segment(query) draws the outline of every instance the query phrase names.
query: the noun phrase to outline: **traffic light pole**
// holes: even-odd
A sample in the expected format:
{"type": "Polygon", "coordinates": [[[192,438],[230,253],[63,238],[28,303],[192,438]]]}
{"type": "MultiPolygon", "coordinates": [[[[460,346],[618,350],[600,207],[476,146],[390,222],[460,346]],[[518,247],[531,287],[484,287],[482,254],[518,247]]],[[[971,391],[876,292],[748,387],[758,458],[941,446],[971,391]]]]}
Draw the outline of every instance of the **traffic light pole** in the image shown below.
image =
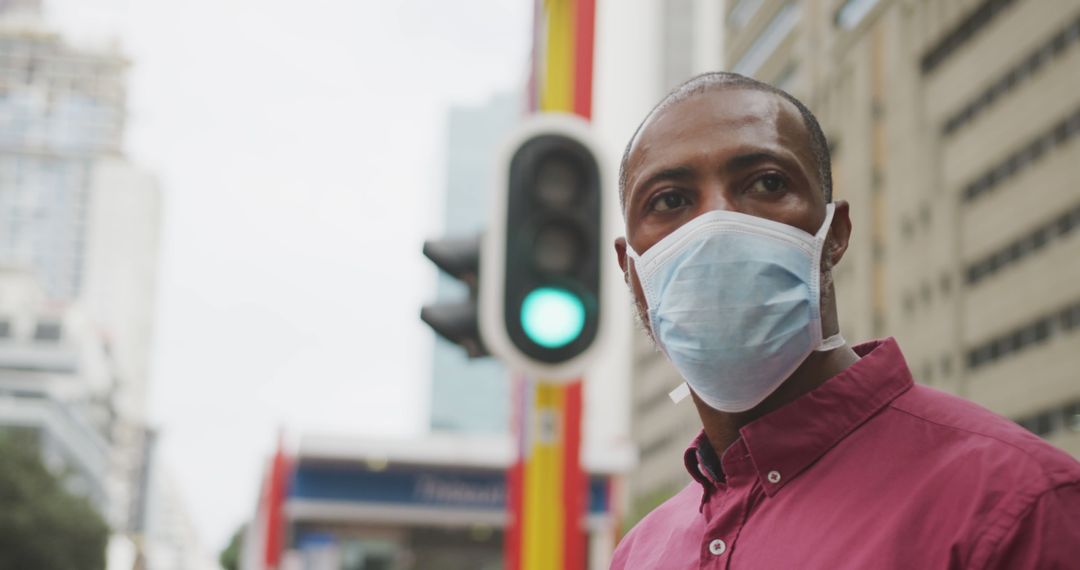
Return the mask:
{"type": "Polygon", "coordinates": [[[526,570],[583,569],[586,561],[585,532],[587,478],[580,461],[583,396],[582,376],[604,336],[601,282],[603,237],[603,167],[586,121],[570,114],[540,113],[529,119],[507,145],[500,161],[500,191],[492,201],[493,213],[480,258],[480,332],[490,352],[515,371],[513,428],[519,448],[516,462],[508,475],[510,518],[506,546],[506,568],[526,570]]]}
{"type": "MultiPolygon", "coordinates": [[[[573,357],[553,376],[534,371],[530,373],[527,365],[517,367],[522,372],[515,374],[513,426],[518,444],[517,458],[508,475],[510,521],[505,548],[505,569],[510,570],[584,570],[587,556],[584,521],[587,511],[587,478],[580,461],[583,400],[583,383],[580,375],[584,369],[586,352],[573,357]]],[[[542,113],[571,113],[586,121],[591,118],[595,0],[536,0],[533,59],[529,97],[531,111],[542,113]]],[[[594,337],[585,344],[596,345],[594,337]]]]}
{"type": "Polygon", "coordinates": [[[586,563],[587,476],[581,466],[583,375],[604,334],[601,280],[604,249],[604,169],[588,123],[591,116],[595,0],[536,0],[533,59],[529,96],[531,115],[500,158],[490,225],[481,240],[444,239],[425,242],[424,254],[446,273],[468,285],[470,293],[467,301],[424,306],[420,316],[436,333],[466,349],[471,357],[494,355],[514,371],[513,430],[518,445],[516,458],[507,475],[509,523],[505,536],[505,569],[510,570],[584,570],[586,563]]]}

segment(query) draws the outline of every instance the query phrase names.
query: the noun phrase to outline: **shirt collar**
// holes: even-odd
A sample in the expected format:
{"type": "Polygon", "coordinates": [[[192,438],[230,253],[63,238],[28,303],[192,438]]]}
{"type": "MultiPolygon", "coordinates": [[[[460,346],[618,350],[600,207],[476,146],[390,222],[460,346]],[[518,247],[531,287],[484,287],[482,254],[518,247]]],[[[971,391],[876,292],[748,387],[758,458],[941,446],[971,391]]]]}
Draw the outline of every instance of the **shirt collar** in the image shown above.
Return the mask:
{"type": "MultiPolygon", "coordinates": [[[[856,345],[854,349],[861,359],[817,388],[790,403],[743,427],[740,436],[752,460],[754,470],[767,494],[772,496],[840,441],[913,385],[911,373],[896,341],[891,338],[856,345]]],[[[684,453],[684,462],[690,475],[708,490],[715,486],[719,464],[703,431],[684,453]]]]}

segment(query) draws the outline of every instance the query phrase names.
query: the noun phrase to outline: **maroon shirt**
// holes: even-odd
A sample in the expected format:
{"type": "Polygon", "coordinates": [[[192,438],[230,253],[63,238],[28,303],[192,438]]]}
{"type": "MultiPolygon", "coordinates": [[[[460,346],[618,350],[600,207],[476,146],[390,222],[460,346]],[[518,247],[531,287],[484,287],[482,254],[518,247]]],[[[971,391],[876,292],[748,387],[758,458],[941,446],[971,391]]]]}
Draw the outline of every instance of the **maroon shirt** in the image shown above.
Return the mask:
{"type": "Polygon", "coordinates": [[[914,383],[896,341],[888,339],[854,347],[862,359],[812,392],[740,429],[740,437],[717,460],[703,433],[686,452],[684,462],[694,481],[636,525],[615,550],[612,569],[803,569],[1080,568],[1080,463],[1017,425],[965,400],[914,383]]]}

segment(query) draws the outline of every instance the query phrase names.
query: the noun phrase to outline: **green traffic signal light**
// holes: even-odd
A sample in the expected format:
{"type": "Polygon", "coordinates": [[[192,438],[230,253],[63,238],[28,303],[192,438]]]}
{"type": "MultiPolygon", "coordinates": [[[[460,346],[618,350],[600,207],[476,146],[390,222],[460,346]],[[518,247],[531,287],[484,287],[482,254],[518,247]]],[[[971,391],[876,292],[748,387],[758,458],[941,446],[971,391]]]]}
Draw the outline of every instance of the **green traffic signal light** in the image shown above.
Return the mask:
{"type": "Polygon", "coordinates": [[[565,289],[553,287],[540,287],[531,291],[525,298],[521,307],[521,323],[526,336],[535,343],[546,348],[558,348],[569,344],[580,336],[585,326],[585,307],[580,297],[565,289]]]}

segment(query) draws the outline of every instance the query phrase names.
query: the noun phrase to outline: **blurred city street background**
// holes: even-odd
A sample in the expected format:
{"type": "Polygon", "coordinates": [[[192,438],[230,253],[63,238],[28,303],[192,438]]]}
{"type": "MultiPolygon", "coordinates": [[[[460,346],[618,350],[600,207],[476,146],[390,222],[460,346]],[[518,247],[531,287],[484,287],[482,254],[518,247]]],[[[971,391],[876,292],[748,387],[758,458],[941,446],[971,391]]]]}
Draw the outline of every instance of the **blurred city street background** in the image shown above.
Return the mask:
{"type": "MultiPolygon", "coordinates": [[[[0,507],[31,518],[82,545],[69,551],[88,568],[167,570],[251,569],[274,539],[291,541],[283,568],[502,569],[504,473],[512,453],[510,369],[492,359],[467,360],[461,348],[434,335],[418,317],[422,304],[467,294],[420,254],[425,238],[471,234],[487,228],[497,154],[529,108],[536,19],[543,1],[0,0],[0,456],[0,498],[5,484],[37,499],[0,507]],[[266,517],[285,517],[286,538],[265,535],[266,517]]],[[[779,86],[806,102],[823,124],[833,155],[834,196],[851,202],[853,245],[836,271],[841,330],[850,342],[895,335],[920,382],[972,399],[1080,457],[1080,0],[597,0],[591,122],[605,167],[604,300],[608,330],[585,377],[582,456],[589,478],[589,568],[604,568],[616,539],[646,513],[688,482],[680,454],[701,427],[693,407],[667,399],[679,377],[638,328],[610,244],[622,232],[615,181],[622,149],[645,114],[668,90],[699,72],[728,69],[779,86]]]]}

